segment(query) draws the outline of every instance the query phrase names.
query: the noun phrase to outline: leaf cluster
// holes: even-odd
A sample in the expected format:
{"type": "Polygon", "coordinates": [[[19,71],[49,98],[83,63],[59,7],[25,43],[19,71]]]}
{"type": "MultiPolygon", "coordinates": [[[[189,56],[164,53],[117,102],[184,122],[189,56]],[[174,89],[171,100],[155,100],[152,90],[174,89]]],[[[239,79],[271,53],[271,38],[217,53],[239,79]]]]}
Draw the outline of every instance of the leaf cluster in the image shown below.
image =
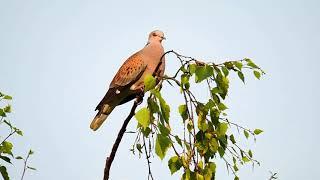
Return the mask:
{"type": "Polygon", "coordinates": [[[25,172],[25,168],[28,169],[35,170],[35,168],[26,165],[28,157],[34,153],[31,149],[29,152],[26,159],[20,156],[15,156],[13,152],[14,148],[13,143],[9,140],[14,136],[23,136],[23,132],[18,128],[13,125],[12,124],[7,118],[8,116],[12,111],[11,105],[9,103],[12,99],[12,97],[3,93],[0,92],[0,102],[5,105],[4,106],[0,108],[0,124],[1,132],[5,132],[7,129],[8,133],[3,139],[0,139],[0,171],[1,175],[4,180],[8,180],[11,178],[10,177],[7,170],[7,166],[13,164],[13,159],[22,160],[24,161],[24,171],[22,172],[25,172]]]}
{"type": "Polygon", "coordinates": [[[147,106],[139,110],[134,117],[138,120],[137,133],[137,137],[131,150],[134,154],[136,148],[140,155],[144,152],[148,159],[153,150],[158,157],[163,160],[170,149],[174,152],[174,156],[169,158],[168,164],[171,174],[175,173],[180,170],[184,170],[181,179],[186,180],[208,180],[215,179],[216,167],[216,160],[221,159],[225,162],[227,169],[231,171],[236,179],[240,179],[237,174],[239,170],[239,166],[251,162],[253,166],[260,163],[253,158],[253,153],[251,149],[245,150],[238,143],[240,137],[232,133],[231,128],[237,129],[239,134],[243,132],[244,138],[249,139],[251,135],[256,141],[256,136],[263,132],[259,129],[251,130],[232,122],[228,119],[227,112],[228,107],[225,103],[229,89],[229,73],[235,72],[242,82],[245,82],[244,69],[250,70],[258,80],[264,72],[251,60],[247,58],[236,61],[229,61],[219,64],[201,62],[189,57],[184,56],[172,51],[181,62],[181,66],[172,78],[168,76],[161,77],[163,82],[167,82],[171,85],[180,89],[180,94],[184,100],[175,112],[179,113],[181,117],[182,130],[183,134],[174,134],[170,125],[170,118],[171,108],[162,96],[160,89],[161,85],[156,85],[156,78],[148,75],[145,80],[145,90],[150,92],[147,102],[147,106]],[[206,101],[199,101],[192,91],[193,87],[197,88],[199,83],[205,83],[207,90],[210,94],[206,101]]]}

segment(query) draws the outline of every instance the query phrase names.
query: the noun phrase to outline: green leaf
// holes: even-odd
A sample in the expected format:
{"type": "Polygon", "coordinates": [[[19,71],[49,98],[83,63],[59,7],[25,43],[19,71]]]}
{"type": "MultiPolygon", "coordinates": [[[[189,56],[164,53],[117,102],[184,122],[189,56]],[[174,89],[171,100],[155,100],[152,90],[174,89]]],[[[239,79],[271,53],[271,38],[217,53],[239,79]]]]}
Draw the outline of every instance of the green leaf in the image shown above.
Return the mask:
{"type": "Polygon", "coordinates": [[[158,127],[162,135],[167,136],[170,134],[170,129],[169,128],[165,126],[160,123],[158,123],[158,127]]]}
{"type": "Polygon", "coordinates": [[[170,106],[165,102],[166,101],[162,98],[158,100],[160,100],[160,105],[162,114],[167,123],[169,123],[170,111],[170,106]]]}
{"type": "Polygon", "coordinates": [[[142,128],[141,131],[145,137],[148,137],[151,131],[152,130],[148,127],[145,129],[142,128]]]}
{"type": "Polygon", "coordinates": [[[9,157],[0,155],[0,158],[5,161],[11,164],[11,159],[9,157]]]}
{"type": "Polygon", "coordinates": [[[233,155],[232,160],[233,158],[233,163],[236,164],[236,159],[233,155]]]}
{"type": "Polygon", "coordinates": [[[148,103],[148,108],[150,109],[151,113],[155,113],[159,112],[159,108],[160,109],[157,103],[154,99],[150,98],[149,97],[147,101],[148,103]]]}
{"type": "Polygon", "coordinates": [[[183,120],[186,120],[188,118],[187,107],[184,103],[183,105],[181,105],[178,107],[179,111],[180,114],[183,120]]]}
{"type": "Polygon", "coordinates": [[[199,83],[204,80],[213,75],[213,68],[211,66],[207,65],[203,66],[197,66],[195,73],[195,82],[198,83],[199,83]]]}
{"type": "Polygon", "coordinates": [[[225,76],[228,76],[229,74],[229,70],[225,67],[223,65],[222,70],[225,76]]]}
{"type": "Polygon", "coordinates": [[[195,173],[190,171],[190,169],[186,169],[183,175],[182,176],[182,180],[196,180],[196,176],[195,173]]]}
{"type": "Polygon", "coordinates": [[[243,131],[246,138],[248,139],[249,137],[249,133],[245,130],[243,131]]]}
{"type": "Polygon", "coordinates": [[[220,123],[218,126],[218,130],[217,128],[218,134],[220,136],[224,136],[226,134],[228,127],[228,123],[220,123]]]}
{"type": "Polygon", "coordinates": [[[211,99],[209,99],[209,101],[205,104],[205,108],[209,110],[210,109],[214,108],[216,103],[211,99]]]}
{"type": "Polygon", "coordinates": [[[229,68],[227,69],[232,69],[233,67],[233,66],[232,62],[228,61],[226,62],[224,62],[225,67],[229,68]]]}
{"type": "Polygon", "coordinates": [[[156,90],[152,90],[152,92],[151,93],[155,95],[159,100],[160,104],[161,114],[162,116],[169,125],[170,111],[170,107],[162,97],[160,92],[156,90]]]}
{"type": "Polygon", "coordinates": [[[254,132],[254,134],[258,135],[264,131],[260,129],[255,129],[254,132]]]}
{"type": "Polygon", "coordinates": [[[237,68],[241,71],[241,70],[243,66],[243,64],[241,62],[237,61],[235,61],[234,64],[237,68]]]}
{"type": "Polygon", "coordinates": [[[219,103],[218,106],[219,110],[223,111],[227,109],[228,109],[226,105],[222,103],[219,103]]]}
{"type": "Polygon", "coordinates": [[[13,127],[14,130],[18,135],[23,136],[23,132],[19,129],[15,127],[13,127]]]}
{"type": "Polygon", "coordinates": [[[246,163],[246,162],[250,162],[250,160],[245,156],[241,158],[243,159],[242,160],[246,163]]]}
{"type": "Polygon", "coordinates": [[[212,109],[214,108],[210,109],[210,115],[211,121],[213,124],[213,125],[217,127],[218,123],[219,125],[219,120],[220,112],[216,109],[212,109]]]}
{"type": "Polygon", "coordinates": [[[211,89],[211,93],[214,94],[223,92],[217,87],[215,87],[211,89]]]}
{"type": "Polygon", "coordinates": [[[18,156],[14,158],[18,160],[23,159],[21,156],[18,156]]]}
{"type": "Polygon", "coordinates": [[[219,70],[217,73],[217,75],[215,79],[218,89],[222,91],[221,92],[219,92],[219,94],[224,100],[226,96],[228,91],[229,86],[229,82],[228,78],[223,75],[219,70]]]}
{"type": "Polygon", "coordinates": [[[244,83],[245,83],[244,74],[240,71],[238,71],[238,76],[243,82],[244,83]]]}
{"type": "Polygon", "coordinates": [[[144,79],[144,86],[145,84],[144,92],[146,92],[152,89],[156,86],[156,80],[152,75],[148,74],[144,79]]]}
{"type": "Polygon", "coordinates": [[[10,180],[10,179],[8,175],[7,170],[5,166],[0,166],[0,172],[4,180],[10,180]]]}
{"type": "Polygon", "coordinates": [[[36,168],[28,166],[27,167],[27,168],[32,170],[36,171],[36,168]]]}
{"type": "Polygon", "coordinates": [[[3,109],[5,113],[11,113],[11,107],[12,106],[8,105],[3,109]]]}
{"type": "Polygon", "coordinates": [[[260,72],[256,71],[253,71],[254,74],[257,79],[260,79],[261,75],[260,72]]]}
{"type": "Polygon", "coordinates": [[[12,150],[13,146],[11,142],[5,141],[1,144],[0,148],[0,152],[7,154],[8,154],[12,155],[12,150]]]}
{"type": "Polygon", "coordinates": [[[234,180],[239,180],[239,177],[237,176],[235,176],[234,180]]]}
{"type": "Polygon", "coordinates": [[[225,153],[225,149],[223,147],[219,146],[218,151],[219,154],[221,158],[223,157],[225,153]]]}
{"type": "Polygon", "coordinates": [[[208,165],[209,165],[209,169],[213,172],[216,172],[216,164],[213,162],[209,162],[208,165]]]}
{"type": "Polygon", "coordinates": [[[236,172],[237,171],[239,170],[236,164],[234,164],[233,168],[236,172]]]}
{"type": "Polygon", "coordinates": [[[30,149],[28,153],[29,155],[33,155],[34,153],[34,151],[30,149]]]}
{"type": "Polygon", "coordinates": [[[198,114],[198,128],[203,131],[206,131],[208,129],[208,125],[206,121],[206,112],[202,111],[201,110],[198,114]]]}
{"type": "Polygon", "coordinates": [[[178,143],[182,148],[182,142],[180,138],[176,135],[175,138],[176,142],[178,142],[178,143]]]}
{"type": "Polygon", "coordinates": [[[161,135],[163,134],[158,134],[156,140],[155,151],[157,155],[158,155],[161,160],[164,158],[168,149],[171,145],[171,142],[169,138],[165,136],[161,135]]]}
{"type": "Polygon", "coordinates": [[[209,170],[206,168],[204,171],[204,176],[205,180],[209,180],[214,179],[211,177],[215,174],[213,173],[209,170]]]}
{"type": "Polygon", "coordinates": [[[212,94],[212,100],[213,100],[215,104],[219,104],[221,101],[218,95],[216,94],[212,94]]]}
{"type": "Polygon", "coordinates": [[[233,144],[236,144],[236,142],[233,134],[229,136],[230,139],[233,144]]]}
{"type": "Polygon", "coordinates": [[[197,166],[199,169],[203,169],[203,164],[202,160],[200,160],[197,165],[197,166]]]}
{"type": "Polygon", "coordinates": [[[253,62],[251,59],[246,58],[245,60],[247,63],[247,65],[253,68],[260,68],[254,63],[253,62]]]}
{"type": "Polygon", "coordinates": [[[180,67],[180,70],[184,73],[188,72],[185,68],[184,64],[183,66],[180,67]]]}
{"type": "Polygon", "coordinates": [[[216,164],[214,162],[210,162],[208,163],[207,163],[205,167],[203,172],[204,178],[206,180],[216,179],[214,178],[216,170],[216,164]]]}
{"type": "Polygon", "coordinates": [[[204,179],[203,175],[202,175],[198,173],[196,173],[196,179],[194,180],[204,180],[204,179]]]}
{"type": "Polygon", "coordinates": [[[192,132],[192,131],[194,128],[193,122],[190,120],[189,119],[187,126],[188,131],[191,132],[192,132]]]}
{"type": "Polygon", "coordinates": [[[181,82],[182,84],[186,84],[189,83],[189,75],[187,74],[182,74],[181,77],[181,82]]]}
{"type": "Polygon", "coordinates": [[[6,114],[3,109],[0,108],[0,116],[2,117],[6,117],[6,114]]]}
{"type": "Polygon", "coordinates": [[[173,174],[179,170],[182,166],[182,162],[180,158],[177,156],[173,156],[173,158],[172,156],[168,162],[168,165],[171,172],[171,174],[173,174]]]}
{"type": "Polygon", "coordinates": [[[135,115],[135,117],[139,123],[144,129],[148,127],[150,124],[150,113],[149,109],[145,108],[143,108],[139,110],[135,115]]]}
{"type": "Polygon", "coordinates": [[[6,95],[2,98],[8,100],[12,100],[12,97],[8,95],[6,95]]]}
{"type": "Polygon", "coordinates": [[[136,145],[137,150],[141,153],[142,153],[142,145],[138,143],[136,145]]]}
{"type": "Polygon", "coordinates": [[[189,70],[191,74],[191,75],[195,73],[197,65],[195,64],[189,64],[189,70]]]}
{"type": "Polygon", "coordinates": [[[214,152],[214,153],[218,151],[219,146],[218,141],[214,138],[213,137],[210,141],[209,146],[210,146],[210,150],[214,152]]]}
{"type": "Polygon", "coordinates": [[[253,156],[253,154],[251,150],[249,150],[248,153],[251,159],[253,156]]]}

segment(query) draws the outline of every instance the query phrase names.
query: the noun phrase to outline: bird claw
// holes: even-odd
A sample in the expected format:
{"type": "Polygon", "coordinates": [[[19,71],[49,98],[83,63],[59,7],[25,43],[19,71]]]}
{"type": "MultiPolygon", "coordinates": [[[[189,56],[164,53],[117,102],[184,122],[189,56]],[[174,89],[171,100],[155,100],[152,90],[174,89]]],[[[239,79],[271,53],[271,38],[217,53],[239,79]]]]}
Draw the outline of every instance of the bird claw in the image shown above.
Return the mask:
{"type": "Polygon", "coordinates": [[[144,94],[142,93],[138,95],[137,96],[135,102],[137,105],[140,105],[143,101],[144,94]]]}

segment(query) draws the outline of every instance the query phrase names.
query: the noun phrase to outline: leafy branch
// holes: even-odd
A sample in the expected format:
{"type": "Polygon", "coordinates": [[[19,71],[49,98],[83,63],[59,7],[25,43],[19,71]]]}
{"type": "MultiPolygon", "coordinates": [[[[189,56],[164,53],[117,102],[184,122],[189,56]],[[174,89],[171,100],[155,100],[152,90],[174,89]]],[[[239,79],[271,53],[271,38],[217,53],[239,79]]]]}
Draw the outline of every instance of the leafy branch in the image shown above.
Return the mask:
{"type": "MultiPolygon", "coordinates": [[[[261,75],[265,74],[263,70],[259,67],[249,58],[233,61],[228,61],[219,64],[202,62],[191,57],[182,55],[172,50],[166,52],[161,58],[172,52],[180,62],[180,68],[175,72],[173,76],[155,77],[150,75],[145,78],[145,92],[149,91],[149,95],[147,99],[147,106],[141,109],[135,114],[138,124],[136,133],[137,135],[131,150],[134,154],[136,149],[140,156],[145,153],[148,165],[148,179],[153,179],[150,165],[151,163],[150,158],[153,150],[162,161],[170,148],[174,152],[174,156],[170,157],[168,164],[171,174],[183,169],[183,174],[181,179],[185,180],[202,179],[208,180],[215,179],[216,166],[216,162],[219,157],[225,162],[227,170],[230,170],[236,179],[240,179],[237,174],[240,165],[251,162],[253,166],[260,163],[254,159],[252,149],[245,150],[237,143],[236,136],[231,133],[230,129],[242,130],[245,137],[249,140],[250,134],[256,141],[256,136],[264,131],[257,129],[252,130],[230,121],[226,114],[227,107],[224,102],[228,94],[229,86],[229,76],[230,72],[235,72],[242,82],[245,83],[245,79],[244,70],[250,70],[257,79],[261,79],[261,75]],[[175,134],[172,128],[170,124],[170,115],[171,109],[161,94],[162,82],[166,82],[172,86],[178,88],[184,100],[178,108],[178,111],[182,119],[180,133],[175,134]],[[205,85],[210,94],[206,101],[201,102],[194,92],[194,88],[201,83],[205,85]],[[190,81],[194,77],[194,82],[190,81]],[[156,84],[160,78],[160,83],[156,84]]],[[[124,123],[128,123],[135,110],[136,106],[132,111],[124,123]]]]}
{"type": "MultiPolygon", "coordinates": [[[[21,180],[23,180],[26,169],[36,170],[35,169],[35,168],[28,166],[27,167],[27,163],[29,156],[33,154],[33,151],[30,150],[28,154],[26,159],[25,159],[20,156],[18,156],[14,158],[13,150],[13,146],[12,142],[9,141],[11,137],[15,135],[22,136],[23,136],[23,132],[19,129],[11,124],[8,120],[6,120],[8,114],[11,113],[12,109],[10,104],[7,104],[4,107],[0,108],[0,125],[5,125],[8,129],[9,127],[9,133],[5,138],[1,140],[0,147],[0,159],[4,162],[0,162],[0,173],[4,180],[9,180],[10,178],[8,173],[6,164],[2,164],[7,162],[7,165],[12,165],[12,159],[22,159],[24,162],[24,167],[22,175],[21,180]]],[[[4,101],[8,102],[12,100],[12,97],[8,95],[4,94],[0,92],[0,102],[4,102],[4,101]]]]}
{"type": "Polygon", "coordinates": [[[34,154],[35,153],[31,150],[29,150],[29,151],[26,158],[24,158],[20,156],[16,157],[16,159],[20,159],[23,160],[24,164],[23,171],[21,178],[21,180],[25,179],[24,178],[25,173],[27,169],[33,170],[37,170],[36,169],[28,165],[28,161],[30,156],[34,154]]]}

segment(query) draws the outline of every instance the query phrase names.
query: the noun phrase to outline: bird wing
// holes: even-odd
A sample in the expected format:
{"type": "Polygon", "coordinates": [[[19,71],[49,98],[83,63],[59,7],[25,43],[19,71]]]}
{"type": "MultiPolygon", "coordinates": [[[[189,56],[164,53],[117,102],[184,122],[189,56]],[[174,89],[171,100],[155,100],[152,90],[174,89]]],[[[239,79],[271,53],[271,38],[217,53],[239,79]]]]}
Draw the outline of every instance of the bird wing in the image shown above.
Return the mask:
{"type": "Polygon", "coordinates": [[[120,68],[113,79],[107,92],[96,108],[96,110],[101,110],[104,104],[105,104],[114,100],[119,96],[123,96],[122,92],[128,92],[126,91],[122,91],[127,88],[128,88],[140,78],[145,70],[147,66],[144,62],[142,57],[139,52],[137,52],[127,59],[120,68]]]}
{"type": "Polygon", "coordinates": [[[125,86],[134,82],[138,79],[140,78],[147,66],[147,64],[145,64],[142,57],[139,52],[137,52],[127,59],[124,63],[120,68],[113,79],[110,85],[110,88],[121,87],[125,86]]]}

